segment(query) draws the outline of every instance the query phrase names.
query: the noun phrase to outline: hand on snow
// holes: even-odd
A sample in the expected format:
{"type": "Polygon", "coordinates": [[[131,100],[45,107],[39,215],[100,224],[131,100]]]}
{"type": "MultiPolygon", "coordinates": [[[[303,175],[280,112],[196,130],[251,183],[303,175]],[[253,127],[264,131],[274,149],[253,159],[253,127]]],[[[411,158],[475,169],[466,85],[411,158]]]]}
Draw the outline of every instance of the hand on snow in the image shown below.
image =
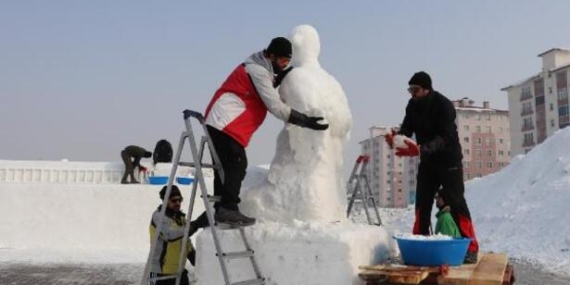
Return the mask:
{"type": "Polygon", "coordinates": [[[385,135],[385,140],[388,145],[389,145],[390,149],[393,149],[394,145],[394,138],[396,135],[396,131],[392,129],[391,128],[390,132],[385,135]]]}
{"type": "Polygon", "coordinates": [[[327,124],[322,124],[318,122],[325,119],[322,117],[310,117],[291,108],[291,112],[288,121],[289,123],[302,127],[309,128],[315,130],[324,130],[328,129],[329,125],[327,124]]]}
{"type": "Polygon", "coordinates": [[[396,147],[396,151],[395,155],[400,157],[404,156],[408,156],[412,157],[417,156],[420,154],[420,149],[416,143],[409,139],[405,139],[407,140],[404,140],[404,145],[405,143],[406,147],[396,147]]]}

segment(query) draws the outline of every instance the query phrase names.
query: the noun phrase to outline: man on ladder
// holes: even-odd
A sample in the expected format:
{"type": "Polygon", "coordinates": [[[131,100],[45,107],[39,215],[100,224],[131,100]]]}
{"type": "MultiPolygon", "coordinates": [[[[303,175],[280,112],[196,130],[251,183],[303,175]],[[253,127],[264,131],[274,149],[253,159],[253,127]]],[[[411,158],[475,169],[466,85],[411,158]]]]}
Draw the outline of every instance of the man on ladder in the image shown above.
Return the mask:
{"type": "Polygon", "coordinates": [[[273,39],[266,49],[255,53],[248,58],[233,71],[217,91],[207,107],[205,114],[205,122],[214,147],[219,157],[225,178],[224,184],[220,178],[219,171],[215,170],[214,189],[214,195],[220,197],[220,201],[213,205],[216,211],[214,218],[216,222],[240,226],[255,224],[255,218],[247,217],[240,212],[238,207],[241,184],[246,174],[247,159],[245,150],[253,134],[263,122],[268,111],[279,119],[299,126],[317,130],[326,130],[328,125],[318,123],[323,117],[311,117],[292,109],[281,100],[276,89],[279,83],[274,79],[277,74],[280,81],[289,69],[284,69],[289,65],[292,54],[292,45],[286,38],[280,37],[273,39]]]}

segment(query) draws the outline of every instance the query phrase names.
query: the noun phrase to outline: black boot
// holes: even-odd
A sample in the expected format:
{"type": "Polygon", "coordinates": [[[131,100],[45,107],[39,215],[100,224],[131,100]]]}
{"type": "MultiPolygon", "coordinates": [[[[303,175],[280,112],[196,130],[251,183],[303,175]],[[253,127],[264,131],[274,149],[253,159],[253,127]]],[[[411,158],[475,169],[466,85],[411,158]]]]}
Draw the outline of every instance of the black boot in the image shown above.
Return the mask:
{"type": "Polygon", "coordinates": [[[468,251],[466,255],[464,260],[464,264],[476,264],[478,261],[478,252],[470,252],[468,251]]]}
{"type": "Polygon", "coordinates": [[[252,225],[256,222],[255,218],[251,218],[244,215],[238,211],[231,210],[219,207],[216,211],[214,218],[217,223],[229,224],[233,226],[247,226],[252,225]]]}

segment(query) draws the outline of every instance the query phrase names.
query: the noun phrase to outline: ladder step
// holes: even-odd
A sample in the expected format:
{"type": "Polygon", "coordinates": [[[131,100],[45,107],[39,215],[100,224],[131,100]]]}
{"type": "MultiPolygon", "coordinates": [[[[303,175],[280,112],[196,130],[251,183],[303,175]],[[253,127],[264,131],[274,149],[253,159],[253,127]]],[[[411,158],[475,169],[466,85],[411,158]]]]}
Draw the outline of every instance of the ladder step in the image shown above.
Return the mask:
{"type": "MultiPolygon", "coordinates": [[[[228,259],[247,258],[254,256],[254,251],[252,250],[245,250],[247,251],[222,253],[222,256],[228,259]]],[[[217,256],[219,255],[217,254],[216,254],[217,256]]]]}
{"type": "Polygon", "coordinates": [[[265,284],[265,279],[263,278],[257,278],[259,279],[255,279],[243,281],[235,283],[231,283],[231,285],[261,285],[265,284]]]}
{"type": "MultiPolygon", "coordinates": [[[[222,201],[220,196],[215,196],[207,195],[207,197],[208,201],[213,203],[218,202],[222,201]]],[[[202,198],[203,198],[203,195],[199,196],[202,198]]]]}
{"type": "Polygon", "coordinates": [[[176,275],[166,275],[168,276],[164,276],[158,277],[150,278],[150,280],[155,281],[166,280],[170,279],[174,279],[178,276],[176,275]]]}
{"type": "MultiPolygon", "coordinates": [[[[190,162],[184,162],[180,161],[182,162],[178,162],[178,165],[183,166],[191,167],[195,167],[196,165],[196,163],[190,162]]],[[[201,164],[202,168],[217,168],[212,164],[206,163],[202,163],[204,164],[201,164]]]]}

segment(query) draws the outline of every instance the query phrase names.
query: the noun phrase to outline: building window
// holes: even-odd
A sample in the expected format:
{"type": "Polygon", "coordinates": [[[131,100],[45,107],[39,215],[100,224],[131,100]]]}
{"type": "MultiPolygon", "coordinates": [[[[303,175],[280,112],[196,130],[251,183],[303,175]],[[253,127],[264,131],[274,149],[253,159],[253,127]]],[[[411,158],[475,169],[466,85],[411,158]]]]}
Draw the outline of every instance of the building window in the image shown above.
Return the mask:
{"type": "Polygon", "coordinates": [[[503,127],[499,127],[499,133],[503,133],[504,130],[503,127]]]}
{"type": "Polygon", "coordinates": [[[470,154],[470,150],[468,149],[464,149],[464,153],[465,155],[469,155],[470,154]]]}
{"type": "Polygon", "coordinates": [[[466,174],[465,175],[465,180],[469,179],[470,178],[470,174],[468,173],[466,174]]]}
{"type": "Polygon", "coordinates": [[[492,169],[493,167],[493,163],[491,162],[487,162],[487,168],[492,169]]]}
{"type": "Polygon", "coordinates": [[[481,172],[480,174],[479,172],[477,175],[478,178],[481,178],[482,176],[481,172]]]}
{"type": "Polygon", "coordinates": [[[469,137],[464,137],[464,141],[465,143],[469,143],[469,137]]]}
{"type": "Polygon", "coordinates": [[[464,125],[464,129],[465,131],[469,131],[469,125],[464,125]]]}
{"type": "Polygon", "coordinates": [[[480,138],[477,138],[477,142],[476,140],[477,145],[481,145],[482,143],[482,138],[478,137],[480,138]]]}
{"type": "Polygon", "coordinates": [[[477,133],[481,133],[481,126],[476,126],[476,131],[477,133]]]}
{"type": "Polygon", "coordinates": [[[499,156],[504,156],[504,151],[503,150],[499,150],[498,153],[499,156]]]}
{"type": "Polygon", "coordinates": [[[476,152],[477,156],[481,157],[482,155],[482,150],[480,149],[476,149],[476,152]]]}
{"type": "Polygon", "coordinates": [[[488,133],[492,133],[492,130],[490,126],[489,126],[484,127],[486,128],[486,132],[488,133]]]}
{"type": "Polygon", "coordinates": [[[486,138],[485,141],[486,145],[489,146],[490,146],[492,142],[491,139],[492,138],[486,138]]]}
{"type": "MultiPolygon", "coordinates": [[[[553,92],[553,88],[551,87],[549,87],[549,94],[552,94],[553,92]]],[[[549,76],[550,78],[550,73],[549,76]]]]}
{"type": "Polygon", "coordinates": [[[553,111],[554,109],[554,104],[552,103],[549,104],[550,111],[553,111]]]}
{"type": "Polygon", "coordinates": [[[481,161],[477,161],[477,168],[481,169],[482,167],[482,162],[481,161]]]}
{"type": "Polygon", "coordinates": [[[491,150],[487,150],[487,156],[492,157],[493,155],[493,151],[491,150]]]}
{"type": "Polygon", "coordinates": [[[567,106],[562,106],[558,108],[559,116],[568,116],[569,112],[569,106],[565,105],[567,106]]]}
{"type": "Polygon", "coordinates": [[[555,127],[555,122],[556,121],[552,120],[550,122],[551,127],[555,127]]]}
{"type": "Polygon", "coordinates": [[[503,144],[503,139],[501,139],[503,138],[499,139],[499,143],[502,144],[503,144]]]}

